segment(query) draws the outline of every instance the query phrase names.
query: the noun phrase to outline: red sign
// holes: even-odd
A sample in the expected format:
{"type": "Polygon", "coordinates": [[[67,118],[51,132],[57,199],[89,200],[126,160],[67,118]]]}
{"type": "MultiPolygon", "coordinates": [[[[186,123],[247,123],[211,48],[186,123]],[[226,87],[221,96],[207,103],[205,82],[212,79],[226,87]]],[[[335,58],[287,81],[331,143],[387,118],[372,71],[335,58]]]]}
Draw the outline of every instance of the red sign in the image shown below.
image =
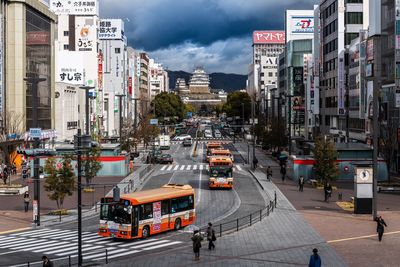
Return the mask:
{"type": "Polygon", "coordinates": [[[285,42],[285,32],[283,31],[254,31],[253,34],[253,44],[284,44],[285,42]]]}
{"type": "Polygon", "coordinates": [[[27,32],[26,37],[26,45],[50,45],[50,37],[48,32],[27,32]]]}
{"type": "Polygon", "coordinates": [[[102,91],[103,81],[103,54],[101,50],[98,55],[98,90],[101,91],[102,91]]]}
{"type": "Polygon", "coordinates": [[[128,92],[131,96],[132,94],[132,77],[129,77],[128,80],[128,92]]]}

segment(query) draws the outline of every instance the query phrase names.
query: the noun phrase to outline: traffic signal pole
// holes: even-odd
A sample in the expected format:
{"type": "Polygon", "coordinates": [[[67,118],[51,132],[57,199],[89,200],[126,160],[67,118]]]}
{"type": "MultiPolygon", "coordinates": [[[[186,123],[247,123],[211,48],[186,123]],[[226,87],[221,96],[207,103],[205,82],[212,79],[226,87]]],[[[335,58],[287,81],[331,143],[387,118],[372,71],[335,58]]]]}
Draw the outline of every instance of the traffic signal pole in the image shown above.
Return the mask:
{"type": "MultiPolygon", "coordinates": [[[[30,77],[24,78],[24,81],[31,85],[30,87],[32,91],[32,125],[34,128],[38,128],[38,101],[37,97],[38,93],[38,83],[47,80],[44,78],[40,78],[34,75],[30,77]]],[[[33,212],[37,212],[36,216],[34,220],[37,226],[40,226],[40,179],[39,174],[40,160],[38,156],[34,156],[34,199],[37,209],[33,212]]],[[[39,148],[40,144],[40,138],[35,138],[34,143],[34,148],[39,148]]]]}

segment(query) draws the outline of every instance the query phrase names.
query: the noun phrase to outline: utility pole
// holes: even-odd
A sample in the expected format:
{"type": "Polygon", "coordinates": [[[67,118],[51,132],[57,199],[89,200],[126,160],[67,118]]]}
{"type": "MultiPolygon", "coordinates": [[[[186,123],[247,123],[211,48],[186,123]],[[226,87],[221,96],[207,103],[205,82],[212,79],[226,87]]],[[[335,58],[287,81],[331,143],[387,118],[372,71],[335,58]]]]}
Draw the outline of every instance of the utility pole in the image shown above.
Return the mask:
{"type": "Polygon", "coordinates": [[[89,110],[89,92],[90,90],[96,88],[92,86],[81,86],[78,88],[85,90],[85,118],[86,122],[85,127],[85,131],[87,135],[90,135],[90,129],[89,110]]]}
{"type": "MultiPolygon", "coordinates": [[[[32,121],[33,119],[32,126],[37,129],[39,125],[38,120],[38,83],[47,80],[44,78],[39,78],[37,74],[31,74],[30,77],[24,78],[24,81],[31,85],[30,87],[32,91],[32,121]]],[[[34,200],[37,206],[37,214],[35,220],[36,225],[40,227],[40,182],[39,171],[40,161],[39,157],[35,155],[34,158],[34,200]]],[[[34,143],[34,147],[35,149],[39,148],[40,142],[40,138],[35,138],[34,143]]]]}
{"type": "Polygon", "coordinates": [[[126,96],[123,94],[116,94],[115,96],[119,98],[119,133],[120,143],[122,140],[122,127],[123,123],[122,116],[122,98],[126,96]]]}

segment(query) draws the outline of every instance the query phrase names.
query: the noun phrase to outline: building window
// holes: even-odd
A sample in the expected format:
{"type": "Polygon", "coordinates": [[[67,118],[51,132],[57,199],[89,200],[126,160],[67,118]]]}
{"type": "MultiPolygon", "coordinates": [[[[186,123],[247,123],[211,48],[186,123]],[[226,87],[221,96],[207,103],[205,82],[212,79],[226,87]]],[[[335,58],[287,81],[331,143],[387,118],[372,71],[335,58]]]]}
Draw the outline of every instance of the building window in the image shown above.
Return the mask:
{"type": "Polygon", "coordinates": [[[330,126],[330,118],[327,114],[325,117],[325,124],[326,126],[330,126]]]}
{"type": "Polygon", "coordinates": [[[120,48],[115,48],[115,54],[120,54],[120,48]]]}
{"type": "Polygon", "coordinates": [[[363,13],[361,12],[347,12],[345,16],[345,24],[363,24],[363,13]]]}
{"type": "Polygon", "coordinates": [[[269,77],[273,77],[273,73],[271,72],[269,72],[268,75],[269,77]]]}
{"type": "Polygon", "coordinates": [[[65,31],[63,32],[64,36],[69,36],[69,31],[65,31]]]}
{"type": "Polygon", "coordinates": [[[353,40],[359,36],[359,34],[357,33],[346,33],[345,36],[345,45],[349,45],[351,42],[353,40]]]}
{"type": "Polygon", "coordinates": [[[68,44],[64,44],[64,50],[69,50],[69,45],[68,44]]]}

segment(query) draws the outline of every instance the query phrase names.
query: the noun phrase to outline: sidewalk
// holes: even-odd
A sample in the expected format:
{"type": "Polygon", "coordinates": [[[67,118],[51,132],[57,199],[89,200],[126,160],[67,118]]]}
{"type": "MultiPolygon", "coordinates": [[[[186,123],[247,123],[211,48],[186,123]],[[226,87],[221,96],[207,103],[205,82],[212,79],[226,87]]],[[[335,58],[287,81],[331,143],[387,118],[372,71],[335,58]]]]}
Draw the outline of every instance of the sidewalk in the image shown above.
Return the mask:
{"type": "MultiPolygon", "coordinates": [[[[250,227],[244,229],[236,233],[218,238],[216,242],[216,250],[212,251],[208,251],[206,241],[204,241],[201,251],[200,261],[193,261],[194,256],[190,240],[191,234],[186,235],[188,242],[186,247],[167,250],[159,253],[152,253],[151,257],[138,257],[134,259],[135,266],[187,266],[191,265],[202,266],[307,266],[313,248],[317,247],[322,258],[323,266],[347,266],[342,259],[331,246],[326,243],[323,239],[306,221],[274,184],[263,180],[267,179],[264,173],[260,171],[256,171],[255,173],[265,189],[265,193],[269,199],[273,198],[275,191],[277,194],[278,204],[276,209],[266,218],[250,227]]],[[[132,259],[127,259],[114,262],[110,262],[107,266],[132,266],[132,259]]]]}
{"type": "MultiPolygon", "coordinates": [[[[297,183],[290,180],[286,180],[282,182],[279,176],[279,168],[273,168],[274,175],[272,180],[275,184],[289,200],[299,212],[312,226],[338,253],[345,261],[349,266],[397,266],[400,261],[400,256],[397,252],[400,245],[400,207],[398,204],[400,195],[380,193],[378,195],[378,214],[382,215],[388,225],[385,231],[385,235],[381,243],[377,241],[376,224],[372,219],[371,215],[355,215],[350,212],[342,210],[336,203],[338,196],[338,192],[343,192],[343,200],[348,201],[353,194],[353,182],[337,183],[338,191],[334,192],[331,201],[327,203],[323,201],[324,196],[322,190],[315,189],[309,185],[305,185],[304,192],[299,192],[297,183]]],[[[259,150],[257,156],[261,165],[266,164],[271,165],[276,162],[259,150]]],[[[267,171],[264,169],[258,169],[261,171],[267,171]]]]}

